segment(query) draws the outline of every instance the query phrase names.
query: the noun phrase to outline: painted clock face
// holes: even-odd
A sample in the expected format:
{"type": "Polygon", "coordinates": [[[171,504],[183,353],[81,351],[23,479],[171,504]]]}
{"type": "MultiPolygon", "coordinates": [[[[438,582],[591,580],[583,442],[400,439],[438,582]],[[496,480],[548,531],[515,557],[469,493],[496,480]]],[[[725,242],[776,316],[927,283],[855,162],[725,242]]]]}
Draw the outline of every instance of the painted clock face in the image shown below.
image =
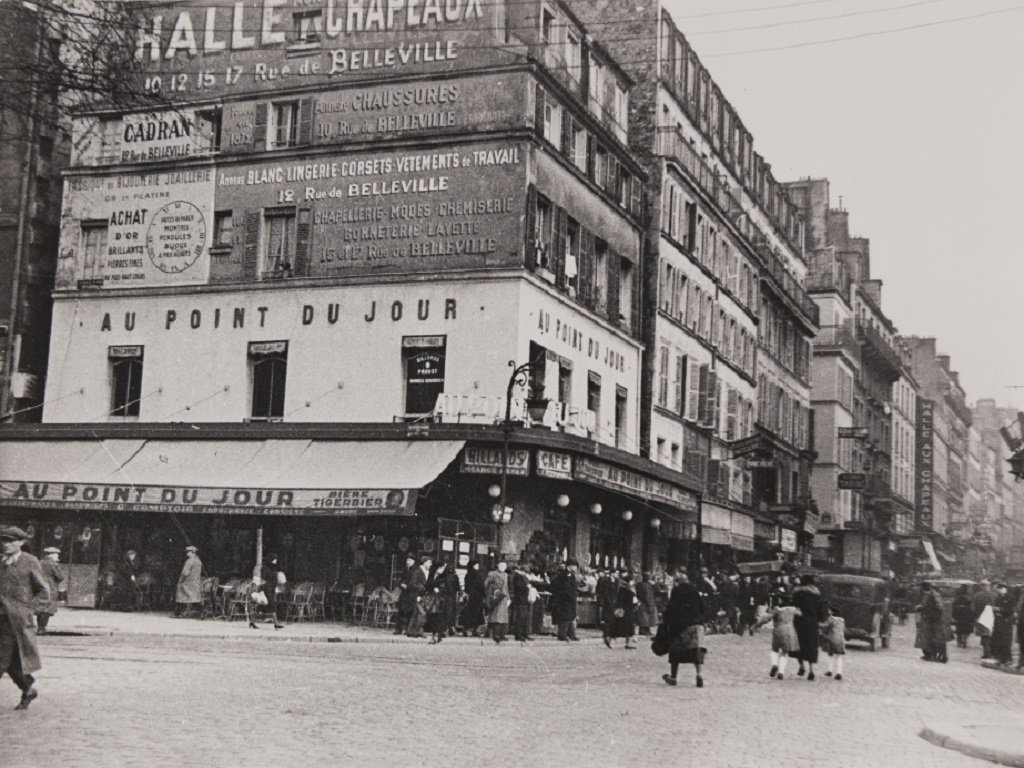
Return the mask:
{"type": "Polygon", "coordinates": [[[202,255],[207,239],[207,225],[202,212],[192,203],[185,201],[177,201],[168,204],[158,210],[151,220],[146,239],[147,254],[154,265],[164,273],[177,274],[187,271],[202,255]]]}

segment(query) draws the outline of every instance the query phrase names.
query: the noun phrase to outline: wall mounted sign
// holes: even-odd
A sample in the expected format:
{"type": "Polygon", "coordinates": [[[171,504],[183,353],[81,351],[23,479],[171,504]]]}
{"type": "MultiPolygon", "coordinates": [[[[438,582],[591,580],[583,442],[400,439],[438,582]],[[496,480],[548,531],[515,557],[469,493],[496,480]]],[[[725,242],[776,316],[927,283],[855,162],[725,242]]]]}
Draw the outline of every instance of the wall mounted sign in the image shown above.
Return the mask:
{"type": "Polygon", "coordinates": [[[572,456],[567,453],[538,449],[536,453],[536,472],[538,476],[556,479],[572,480],[572,456]]]}
{"type": "Polygon", "coordinates": [[[697,512],[700,506],[696,494],[664,481],[587,457],[580,456],[576,458],[573,474],[576,479],[612,490],[623,491],[649,500],[666,502],[682,510],[697,512]]]}
{"type": "MultiPolygon", "coordinates": [[[[461,471],[465,473],[482,474],[501,474],[504,464],[504,454],[502,448],[496,448],[473,446],[466,446],[463,452],[461,471]]],[[[529,449],[510,448],[508,452],[507,475],[514,476],[529,476],[530,454],[529,449]]]]}

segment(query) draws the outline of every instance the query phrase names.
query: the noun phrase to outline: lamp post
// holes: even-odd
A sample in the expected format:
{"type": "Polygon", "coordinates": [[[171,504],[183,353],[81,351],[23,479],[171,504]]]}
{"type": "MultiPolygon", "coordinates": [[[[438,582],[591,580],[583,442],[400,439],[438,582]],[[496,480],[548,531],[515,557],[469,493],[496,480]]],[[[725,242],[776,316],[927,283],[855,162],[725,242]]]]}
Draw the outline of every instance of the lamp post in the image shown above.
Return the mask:
{"type": "MultiPolygon", "coordinates": [[[[509,446],[513,428],[511,409],[513,393],[516,387],[525,387],[528,382],[527,375],[534,363],[532,361],[516,366],[515,361],[510,359],[508,366],[513,369],[508,381],[506,392],[505,418],[502,426],[503,438],[503,446],[501,480],[499,491],[499,502],[492,509],[492,518],[497,528],[496,533],[497,547],[499,558],[503,553],[503,526],[509,523],[512,517],[512,508],[506,506],[509,453],[509,446]]],[[[539,412],[541,407],[538,401],[534,408],[539,412]]],[[[546,410],[547,403],[544,399],[542,408],[546,410]]],[[[530,409],[533,416],[534,409],[530,409]]]]}

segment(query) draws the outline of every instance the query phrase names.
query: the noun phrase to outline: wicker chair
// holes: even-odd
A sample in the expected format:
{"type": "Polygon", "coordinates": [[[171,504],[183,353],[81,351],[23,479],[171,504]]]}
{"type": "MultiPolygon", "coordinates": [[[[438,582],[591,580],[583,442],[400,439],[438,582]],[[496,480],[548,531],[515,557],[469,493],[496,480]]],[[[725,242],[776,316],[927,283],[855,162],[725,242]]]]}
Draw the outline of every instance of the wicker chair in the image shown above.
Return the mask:
{"type": "Polygon", "coordinates": [[[209,577],[202,580],[200,591],[201,601],[200,618],[215,617],[219,615],[218,597],[217,593],[220,581],[218,577],[209,577]]]}
{"type": "Polygon", "coordinates": [[[227,620],[233,621],[237,615],[243,617],[248,621],[252,621],[254,614],[252,608],[251,596],[254,589],[254,583],[252,579],[247,579],[239,583],[238,587],[231,595],[228,601],[227,620]]]}
{"type": "Polygon", "coordinates": [[[312,620],[326,620],[326,613],[327,609],[326,598],[330,586],[325,582],[314,582],[311,592],[309,603],[312,620]]]}
{"type": "Polygon", "coordinates": [[[312,613],[311,600],[314,586],[312,582],[300,582],[295,587],[292,592],[286,605],[285,620],[299,621],[312,620],[313,616],[312,613]]]}

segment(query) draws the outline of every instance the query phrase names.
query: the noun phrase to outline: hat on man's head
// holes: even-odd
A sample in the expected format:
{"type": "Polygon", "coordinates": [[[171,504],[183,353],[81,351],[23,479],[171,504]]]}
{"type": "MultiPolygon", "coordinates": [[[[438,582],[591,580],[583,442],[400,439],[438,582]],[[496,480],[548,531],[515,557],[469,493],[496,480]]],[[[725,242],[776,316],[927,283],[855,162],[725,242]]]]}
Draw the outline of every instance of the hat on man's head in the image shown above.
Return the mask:
{"type": "Polygon", "coordinates": [[[60,548],[56,547],[48,547],[43,549],[43,554],[60,554],[60,548]]]}
{"type": "Polygon", "coordinates": [[[0,527],[0,540],[6,540],[10,541],[19,540],[23,541],[28,539],[28,534],[22,529],[16,526],[7,526],[5,527],[0,527]]]}
{"type": "Polygon", "coordinates": [[[185,549],[186,553],[191,552],[196,552],[198,551],[196,546],[192,545],[188,545],[185,549]]]}
{"type": "Polygon", "coordinates": [[[420,556],[419,561],[421,565],[425,564],[428,562],[433,562],[433,557],[425,554],[420,556]]]}

